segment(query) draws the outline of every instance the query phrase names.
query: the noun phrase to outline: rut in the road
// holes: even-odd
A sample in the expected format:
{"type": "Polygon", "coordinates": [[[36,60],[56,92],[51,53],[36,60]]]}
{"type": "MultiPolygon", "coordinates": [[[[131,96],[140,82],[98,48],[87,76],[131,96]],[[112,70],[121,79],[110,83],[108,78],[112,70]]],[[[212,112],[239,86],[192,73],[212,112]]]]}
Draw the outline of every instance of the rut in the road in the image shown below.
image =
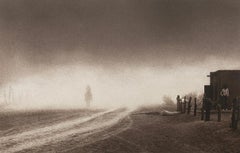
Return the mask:
{"type": "Polygon", "coordinates": [[[50,142],[56,142],[61,141],[67,138],[77,134],[83,136],[81,137],[86,137],[94,133],[96,133],[115,124],[121,119],[127,116],[129,112],[128,110],[124,109],[116,110],[111,110],[95,114],[89,117],[85,118],[76,119],[68,121],[47,127],[36,129],[13,135],[7,136],[0,138],[0,151],[9,153],[12,152],[22,151],[22,150],[40,146],[50,142]]]}

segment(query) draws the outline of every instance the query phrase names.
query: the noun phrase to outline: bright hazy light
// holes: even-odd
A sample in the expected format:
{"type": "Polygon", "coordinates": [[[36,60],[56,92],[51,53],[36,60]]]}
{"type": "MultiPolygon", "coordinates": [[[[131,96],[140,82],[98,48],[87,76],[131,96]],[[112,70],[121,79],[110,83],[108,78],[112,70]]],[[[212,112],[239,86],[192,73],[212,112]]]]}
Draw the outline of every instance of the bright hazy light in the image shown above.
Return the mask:
{"type": "Polygon", "coordinates": [[[18,80],[2,86],[0,96],[1,103],[8,102],[12,108],[21,108],[25,109],[38,108],[82,108],[86,106],[84,99],[85,90],[88,84],[91,88],[93,99],[90,107],[99,108],[127,106],[132,107],[144,104],[160,104],[164,95],[170,96],[174,101],[177,94],[182,95],[191,92],[195,92],[199,93],[203,92],[203,85],[209,83],[209,78],[205,77],[210,71],[214,71],[218,69],[218,62],[212,59],[207,62],[205,62],[212,66],[201,64],[194,66],[184,66],[172,68],[161,68],[157,67],[147,68],[120,67],[116,70],[110,69],[106,70],[98,67],[90,66],[73,65],[54,67],[53,69],[39,73],[23,78],[18,78],[18,80]],[[9,91],[11,88],[11,98],[9,98],[9,91]]]}
{"type": "MultiPolygon", "coordinates": [[[[175,96],[177,93],[177,89],[179,86],[183,87],[185,83],[175,79],[177,78],[182,80],[184,77],[182,73],[162,71],[158,71],[155,69],[137,69],[133,70],[129,69],[121,69],[114,71],[103,72],[105,71],[91,67],[69,66],[67,67],[60,67],[53,70],[34,75],[23,79],[20,79],[7,85],[6,86],[5,91],[8,97],[9,91],[8,87],[12,88],[13,99],[10,104],[14,107],[27,109],[28,108],[78,108],[85,107],[84,95],[86,86],[90,84],[93,96],[93,101],[91,105],[94,107],[99,107],[134,106],[144,104],[150,104],[161,103],[163,95],[175,96]]],[[[185,88],[188,89],[189,87],[186,83],[185,88]]]]}

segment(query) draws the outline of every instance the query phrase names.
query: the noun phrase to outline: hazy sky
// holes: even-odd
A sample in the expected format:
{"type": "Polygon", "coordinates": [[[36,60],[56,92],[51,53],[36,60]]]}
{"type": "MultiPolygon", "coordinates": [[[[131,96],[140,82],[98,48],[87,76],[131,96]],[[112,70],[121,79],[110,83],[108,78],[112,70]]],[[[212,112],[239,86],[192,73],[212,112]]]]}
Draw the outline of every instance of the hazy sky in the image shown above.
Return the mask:
{"type": "MultiPolygon", "coordinates": [[[[59,66],[76,65],[83,66],[91,66],[105,74],[111,75],[119,70],[136,71],[148,68],[153,69],[150,73],[154,74],[156,70],[160,75],[174,71],[178,72],[182,69],[187,70],[192,70],[192,72],[205,76],[208,71],[213,70],[231,68],[239,68],[237,60],[240,54],[239,50],[240,44],[240,2],[237,0],[17,0],[13,1],[5,0],[0,0],[0,57],[1,83],[6,82],[9,78],[19,76],[27,76],[33,72],[40,72],[53,69],[59,66]]],[[[185,78],[194,76],[183,73],[185,78]]]]}

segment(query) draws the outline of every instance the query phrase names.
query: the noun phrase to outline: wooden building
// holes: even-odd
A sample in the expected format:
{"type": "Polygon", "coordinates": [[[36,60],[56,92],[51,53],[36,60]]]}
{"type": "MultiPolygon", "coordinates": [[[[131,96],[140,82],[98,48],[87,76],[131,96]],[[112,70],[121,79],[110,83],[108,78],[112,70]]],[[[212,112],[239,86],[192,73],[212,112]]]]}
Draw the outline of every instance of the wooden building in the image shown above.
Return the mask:
{"type": "Polygon", "coordinates": [[[228,87],[229,91],[228,106],[230,107],[234,98],[237,96],[240,96],[240,70],[219,70],[215,72],[211,72],[209,76],[210,78],[210,85],[206,85],[204,89],[205,96],[210,99],[217,102],[220,100],[220,93],[223,87],[226,86],[228,87]]]}

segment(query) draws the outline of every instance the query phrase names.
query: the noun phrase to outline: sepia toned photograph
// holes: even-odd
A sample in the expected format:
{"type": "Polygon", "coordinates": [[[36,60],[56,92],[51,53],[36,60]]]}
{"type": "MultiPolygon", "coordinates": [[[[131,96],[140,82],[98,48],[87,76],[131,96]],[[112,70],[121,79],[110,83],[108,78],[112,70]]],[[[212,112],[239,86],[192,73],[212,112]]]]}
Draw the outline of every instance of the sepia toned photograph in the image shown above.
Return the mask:
{"type": "Polygon", "coordinates": [[[239,0],[0,0],[0,153],[240,153],[240,4],[239,0]]]}

